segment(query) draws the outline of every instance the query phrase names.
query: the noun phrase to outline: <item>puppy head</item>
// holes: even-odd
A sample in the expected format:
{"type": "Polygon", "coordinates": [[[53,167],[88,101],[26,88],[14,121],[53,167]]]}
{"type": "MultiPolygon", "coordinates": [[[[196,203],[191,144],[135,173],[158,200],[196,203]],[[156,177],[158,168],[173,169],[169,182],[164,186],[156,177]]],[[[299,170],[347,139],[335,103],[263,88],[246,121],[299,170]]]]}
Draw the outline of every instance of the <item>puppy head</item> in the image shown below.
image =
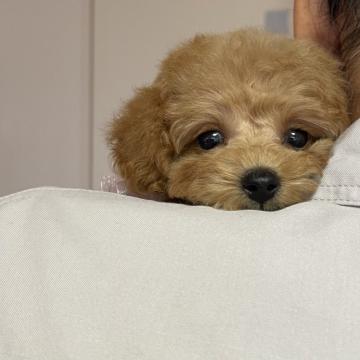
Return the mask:
{"type": "Polygon", "coordinates": [[[151,86],[142,88],[113,121],[108,136],[115,168],[125,179],[130,190],[142,194],[159,194],[168,199],[182,199],[188,202],[226,209],[256,209],[273,210],[309,199],[317,188],[323,169],[327,163],[333,142],[349,124],[345,87],[339,65],[329,54],[312,44],[270,35],[257,30],[243,30],[221,35],[202,35],[183,45],[171,53],[162,64],[159,74],[151,86]]]}

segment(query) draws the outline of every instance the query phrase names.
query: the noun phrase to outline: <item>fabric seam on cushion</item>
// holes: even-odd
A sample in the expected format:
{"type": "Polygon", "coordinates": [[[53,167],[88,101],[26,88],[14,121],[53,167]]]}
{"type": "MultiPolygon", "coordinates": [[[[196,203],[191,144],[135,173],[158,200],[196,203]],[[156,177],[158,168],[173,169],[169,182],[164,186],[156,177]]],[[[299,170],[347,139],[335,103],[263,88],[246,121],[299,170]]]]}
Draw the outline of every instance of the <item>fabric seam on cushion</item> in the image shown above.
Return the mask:
{"type": "MultiPolygon", "coordinates": [[[[25,190],[19,193],[11,194],[0,199],[0,206],[18,202],[24,200],[28,200],[33,198],[40,193],[49,191],[58,193],[65,197],[69,198],[74,196],[74,192],[81,197],[86,194],[94,192],[95,190],[83,189],[73,189],[53,188],[42,187],[38,188],[25,190]]],[[[324,201],[333,203],[335,205],[341,205],[335,202],[338,201],[345,202],[349,204],[360,205],[360,200],[352,200],[337,198],[331,198],[313,197],[312,200],[319,201],[324,201]]],[[[319,187],[353,187],[360,188],[360,186],[344,185],[322,185],[319,187]]],[[[105,192],[95,191],[100,195],[104,196],[108,196],[112,198],[120,194],[109,193],[105,192]]]]}
{"type": "Polygon", "coordinates": [[[351,188],[355,187],[356,188],[360,188],[360,185],[351,185],[343,184],[333,185],[329,185],[323,184],[325,185],[319,185],[319,188],[328,187],[340,187],[351,188]]]}
{"type": "Polygon", "coordinates": [[[330,203],[330,201],[335,203],[337,201],[350,202],[348,203],[360,204],[360,201],[354,200],[350,200],[335,198],[336,199],[332,198],[319,198],[315,197],[311,200],[329,201],[330,203]]]}

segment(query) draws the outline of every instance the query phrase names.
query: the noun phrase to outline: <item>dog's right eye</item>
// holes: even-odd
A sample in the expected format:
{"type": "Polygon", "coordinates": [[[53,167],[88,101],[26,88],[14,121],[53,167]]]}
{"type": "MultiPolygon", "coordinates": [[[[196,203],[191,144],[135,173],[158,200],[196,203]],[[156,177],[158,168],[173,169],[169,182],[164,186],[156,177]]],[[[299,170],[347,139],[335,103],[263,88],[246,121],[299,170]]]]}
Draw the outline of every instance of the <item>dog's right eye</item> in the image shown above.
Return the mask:
{"type": "Polygon", "coordinates": [[[299,150],[305,147],[309,140],[309,136],[307,132],[300,129],[290,129],[285,136],[285,143],[289,144],[292,147],[297,150],[299,150]]]}
{"type": "Polygon", "coordinates": [[[198,136],[197,140],[200,147],[205,150],[209,150],[219,145],[224,143],[224,138],[223,134],[219,131],[215,130],[211,130],[203,133],[198,136]]]}

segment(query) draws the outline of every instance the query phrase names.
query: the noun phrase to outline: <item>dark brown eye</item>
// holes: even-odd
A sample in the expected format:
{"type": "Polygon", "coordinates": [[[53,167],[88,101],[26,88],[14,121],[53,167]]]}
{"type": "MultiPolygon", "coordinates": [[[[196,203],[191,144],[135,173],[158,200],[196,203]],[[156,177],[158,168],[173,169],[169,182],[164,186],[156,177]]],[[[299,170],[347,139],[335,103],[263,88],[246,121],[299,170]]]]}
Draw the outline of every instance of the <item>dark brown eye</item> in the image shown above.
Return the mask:
{"type": "Polygon", "coordinates": [[[205,150],[209,150],[219,145],[224,143],[224,137],[222,133],[220,131],[216,130],[212,130],[203,133],[198,136],[197,140],[200,147],[205,150]]]}
{"type": "Polygon", "coordinates": [[[307,132],[300,129],[289,129],[285,136],[284,141],[284,143],[288,144],[294,148],[297,149],[303,149],[308,142],[309,138],[309,136],[307,132]]]}

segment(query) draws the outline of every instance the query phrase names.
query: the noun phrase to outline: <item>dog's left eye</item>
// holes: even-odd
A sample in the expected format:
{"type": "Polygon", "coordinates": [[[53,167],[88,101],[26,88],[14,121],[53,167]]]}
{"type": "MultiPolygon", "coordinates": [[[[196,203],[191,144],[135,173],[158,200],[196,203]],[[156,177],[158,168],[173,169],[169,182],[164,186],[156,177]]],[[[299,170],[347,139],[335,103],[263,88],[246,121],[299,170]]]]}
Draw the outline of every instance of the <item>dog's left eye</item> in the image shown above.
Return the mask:
{"type": "Polygon", "coordinates": [[[203,133],[198,136],[198,143],[201,148],[205,150],[209,150],[219,145],[224,143],[224,137],[222,133],[216,130],[212,130],[203,133]]]}
{"type": "Polygon", "coordinates": [[[285,136],[284,142],[296,149],[303,149],[308,142],[309,138],[309,136],[307,132],[300,129],[289,129],[285,136]]]}

